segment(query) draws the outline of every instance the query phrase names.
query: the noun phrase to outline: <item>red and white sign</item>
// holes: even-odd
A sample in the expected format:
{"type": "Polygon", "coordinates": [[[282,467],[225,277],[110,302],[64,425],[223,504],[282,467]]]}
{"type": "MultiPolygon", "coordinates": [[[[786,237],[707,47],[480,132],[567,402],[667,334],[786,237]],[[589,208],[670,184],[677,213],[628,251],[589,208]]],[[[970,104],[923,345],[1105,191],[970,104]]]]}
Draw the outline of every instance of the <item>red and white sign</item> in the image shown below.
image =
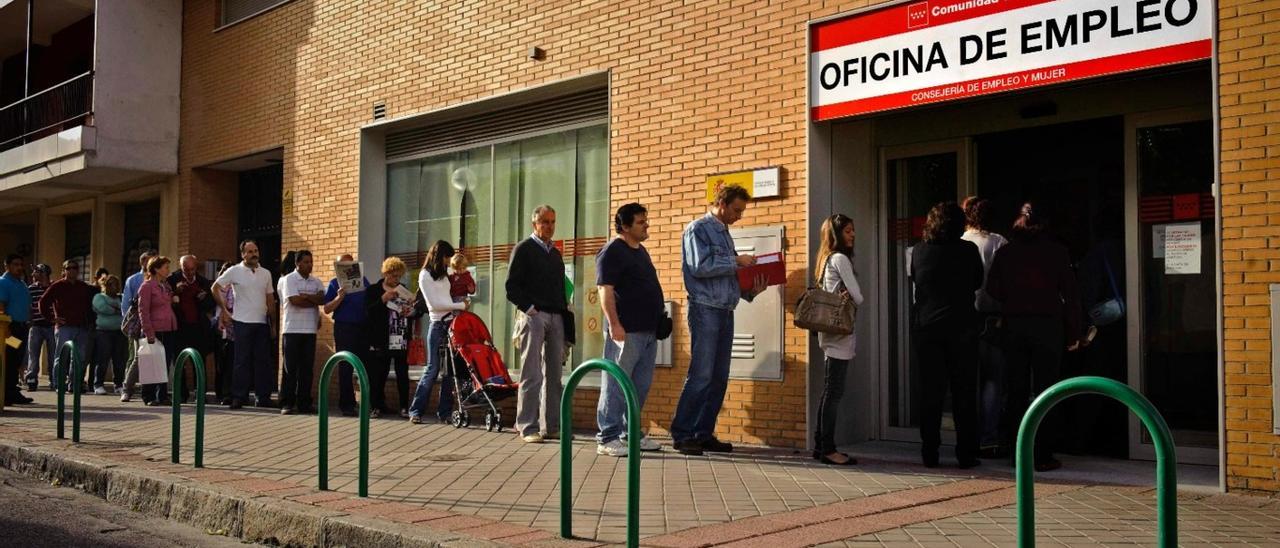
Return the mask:
{"type": "Polygon", "coordinates": [[[897,5],[815,25],[811,28],[810,77],[810,104],[812,120],[817,121],[1033,87],[1208,58],[1212,55],[1213,4],[1207,0],[927,0],[897,5]]]}

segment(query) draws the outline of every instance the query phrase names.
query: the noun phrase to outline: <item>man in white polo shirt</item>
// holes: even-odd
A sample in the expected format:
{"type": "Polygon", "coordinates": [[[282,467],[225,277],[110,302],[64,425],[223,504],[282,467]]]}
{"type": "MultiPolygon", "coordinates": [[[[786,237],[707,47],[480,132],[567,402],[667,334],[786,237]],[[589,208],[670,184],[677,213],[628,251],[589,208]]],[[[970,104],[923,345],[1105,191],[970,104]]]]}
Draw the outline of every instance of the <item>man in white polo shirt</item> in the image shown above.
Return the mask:
{"type": "Polygon", "coordinates": [[[311,275],[313,268],[313,256],[309,250],[297,251],[295,271],[282,278],[280,293],[283,305],[283,326],[282,331],[284,368],[283,383],[280,389],[281,414],[307,413],[311,411],[311,390],[319,315],[318,307],[323,306],[325,290],[321,280],[311,275]]]}
{"type": "Polygon", "coordinates": [[[259,251],[255,240],[246,240],[240,243],[242,262],[226,270],[214,283],[212,292],[221,312],[220,321],[224,327],[233,327],[235,340],[235,363],[232,377],[232,396],[231,409],[240,409],[249,399],[250,384],[254,386],[257,407],[273,407],[270,396],[273,388],[271,365],[271,324],[275,315],[269,313],[275,306],[271,273],[259,264],[259,251]],[[231,286],[235,295],[234,310],[229,309],[222,295],[222,289],[231,286]]]}

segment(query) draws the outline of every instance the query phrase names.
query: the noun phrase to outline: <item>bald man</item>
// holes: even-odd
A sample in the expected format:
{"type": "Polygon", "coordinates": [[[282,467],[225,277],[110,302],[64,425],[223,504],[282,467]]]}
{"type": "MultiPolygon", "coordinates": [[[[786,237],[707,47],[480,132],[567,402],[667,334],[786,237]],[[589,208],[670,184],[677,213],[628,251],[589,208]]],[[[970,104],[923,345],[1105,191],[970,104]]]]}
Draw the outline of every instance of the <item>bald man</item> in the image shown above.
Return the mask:
{"type": "MultiPolygon", "coordinates": [[[[216,308],[216,304],[211,295],[211,282],[197,272],[199,265],[197,257],[193,255],[184,255],[179,260],[179,268],[167,279],[174,293],[173,309],[178,323],[177,335],[180,348],[194,348],[203,359],[210,350],[211,334],[210,330],[211,326],[210,320],[216,308]]],[[[176,394],[182,402],[188,400],[188,389],[186,385],[194,384],[193,374],[184,375],[184,386],[175,388],[171,393],[176,394]]]]}

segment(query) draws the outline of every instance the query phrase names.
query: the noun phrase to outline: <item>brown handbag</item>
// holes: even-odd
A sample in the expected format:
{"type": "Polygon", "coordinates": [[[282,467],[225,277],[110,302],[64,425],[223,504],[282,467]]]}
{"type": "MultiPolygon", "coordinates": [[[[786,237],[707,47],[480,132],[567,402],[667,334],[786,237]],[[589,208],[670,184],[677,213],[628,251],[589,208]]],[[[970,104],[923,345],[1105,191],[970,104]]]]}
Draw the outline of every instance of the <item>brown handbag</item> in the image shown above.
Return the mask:
{"type": "MultiPolygon", "coordinates": [[[[793,324],[803,329],[838,335],[847,335],[853,333],[856,307],[841,281],[835,292],[827,291],[820,286],[808,288],[797,303],[793,324]]],[[[825,277],[825,273],[830,260],[829,256],[827,261],[823,266],[823,272],[819,279],[819,284],[825,277]]]]}

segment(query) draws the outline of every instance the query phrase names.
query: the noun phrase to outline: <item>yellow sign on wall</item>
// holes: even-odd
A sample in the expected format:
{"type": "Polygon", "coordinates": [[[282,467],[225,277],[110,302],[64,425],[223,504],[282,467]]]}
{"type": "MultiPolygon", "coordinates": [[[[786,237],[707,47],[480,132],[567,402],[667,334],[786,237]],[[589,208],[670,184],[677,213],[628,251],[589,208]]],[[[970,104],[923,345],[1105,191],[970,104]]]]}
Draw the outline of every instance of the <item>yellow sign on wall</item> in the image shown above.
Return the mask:
{"type": "Polygon", "coordinates": [[[753,199],[768,197],[775,197],[779,195],[780,167],[775,167],[716,174],[707,177],[707,203],[712,202],[717,191],[723,186],[735,184],[746,189],[753,199]]]}

